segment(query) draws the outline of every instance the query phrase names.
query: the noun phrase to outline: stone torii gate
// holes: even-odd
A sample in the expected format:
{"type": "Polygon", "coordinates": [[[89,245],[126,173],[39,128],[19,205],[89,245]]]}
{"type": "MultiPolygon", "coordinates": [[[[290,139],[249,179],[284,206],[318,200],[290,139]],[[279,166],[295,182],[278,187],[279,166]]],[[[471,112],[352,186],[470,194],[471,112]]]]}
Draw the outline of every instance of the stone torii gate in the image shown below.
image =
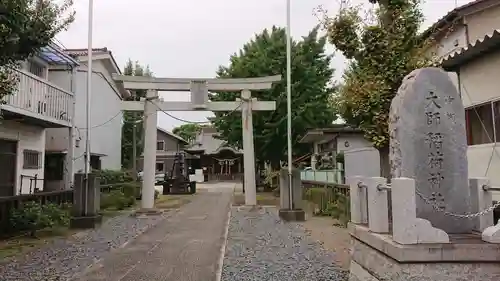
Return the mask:
{"type": "Polygon", "coordinates": [[[160,78],[136,76],[114,75],[114,80],[123,84],[127,90],[147,90],[146,99],[142,101],[122,101],[122,111],[144,111],[145,120],[144,159],[141,209],[154,209],[154,203],[157,126],[157,111],[242,111],[242,116],[244,163],[245,205],[256,205],[256,190],[254,145],[252,115],[252,111],[271,111],[276,109],[276,101],[259,101],[251,96],[251,90],[263,90],[270,89],[273,82],[281,81],[281,75],[255,78],[219,79],[173,78],[160,78]],[[158,91],[191,91],[191,102],[164,102],[159,100],[158,91]],[[210,102],[208,98],[208,91],[219,92],[227,91],[232,92],[241,91],[241,98],[231,102],[225,101],[210,102]]]}

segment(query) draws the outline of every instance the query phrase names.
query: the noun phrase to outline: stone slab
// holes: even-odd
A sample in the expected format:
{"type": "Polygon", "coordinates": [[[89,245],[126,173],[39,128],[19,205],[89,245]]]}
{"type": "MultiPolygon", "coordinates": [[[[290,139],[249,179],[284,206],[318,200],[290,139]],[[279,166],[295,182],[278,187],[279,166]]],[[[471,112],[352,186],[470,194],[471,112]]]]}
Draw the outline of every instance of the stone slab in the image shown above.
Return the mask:
{"type": "Polygon", "coordinates": [[[279,212],[279,216],[282,220],[287,221],[305,221],[306,219],[305,211],[303,210],[294,210],[284,209],[280,209],[279,212]]]}
{"type": "Polygon", "coordinates": [[[370,232],[367,226],[353,224],[349,224],[348,229],[353,240],[363,243],[391,258],[400,263],[405,263],[438,262],[442,263],[451,262],[468,262],[472,263],[483,262],[497,262],[500,269],[500,244],[492,244],[482,241],[480,234],[460,235],[450,236],[450,243],[440,243],[424,244],[404,245],[394,242],[390,234],[378,234],[370,232]]]}
{"type": "MultiPolygon", "coordinates": [[[[500,260],[493,262],[479,262],[475,261],[451,262],[436,262],[432,261],[424,262],[413,262],[401,263],[389,257],[380,251],[357,239],[353,239],[352,248],[352,255],[350,271],[350,281],[416,281],[462,281],[466,280],[473,281],[493,281],[500,280],[500,260]]],[[[473,252],[468,255],[472,256],[473,252]]],[[[427,250],[432,252],[432,249],[427,250]]]]}
{"type": "Polygon", "coordinates": [[[391,176],[413,178],[416,182],[417,202],[417,217],[429,220],[433,226],[449,233],[470,233],[472,229],[471,221],[444,215],[444,211],[460,214],[470,213],[470,193],[468,182],[467,144],[465,126],[465,111],[458,92],[456,88],[446,72],[438,68],[423,68],[412,72],[404,78],[403,82],[391,104],[389,122],[391,176]],[[436,211],[436,207],[442,210],[436,211]]]}
{"type": "Polygon", "coordinates": [[[162,215],[164,212],[165,211],[160,209],[154,208],[142,208],[137,210],[136,210],[130,215],[133,216],[145,216],[158,215],[162,215]]]}

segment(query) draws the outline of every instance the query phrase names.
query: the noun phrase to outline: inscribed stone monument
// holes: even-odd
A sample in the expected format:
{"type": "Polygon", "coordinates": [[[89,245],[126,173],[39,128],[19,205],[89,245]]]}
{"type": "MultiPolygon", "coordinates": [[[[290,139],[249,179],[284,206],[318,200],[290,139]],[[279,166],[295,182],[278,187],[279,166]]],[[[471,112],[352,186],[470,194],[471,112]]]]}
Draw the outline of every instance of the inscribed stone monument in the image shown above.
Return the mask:
{"type": "Polygon", "coordinates": [[[472,223],[469,219],[456,218],[445,214],[444,211],[459,214],[467,214],[470,209],[470,192],[468,186],[468,177],[467,150],[464,107],[456,88],[445,71],[437,68],[426,68],[416,70],[407,75],[392,102],[389,117],[390,153],[391,171],[392,177],[406,177],[415,179],[417,196],[417,217],[429,220],[433,226],[449,233],[469,233],[472,229],[472,223]]]}

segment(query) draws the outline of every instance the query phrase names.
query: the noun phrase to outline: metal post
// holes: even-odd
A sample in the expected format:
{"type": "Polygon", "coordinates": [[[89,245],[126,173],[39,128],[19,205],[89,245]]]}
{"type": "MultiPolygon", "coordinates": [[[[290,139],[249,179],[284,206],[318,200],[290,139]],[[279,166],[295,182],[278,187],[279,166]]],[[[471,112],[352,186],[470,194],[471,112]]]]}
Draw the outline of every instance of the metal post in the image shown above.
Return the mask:
{"type": "MultiPolygon", "coordinates": [[[[88,23],[88,55],[87,53],[88,60],[87,64],[88,68],[87,75],[87,81],[86,104],[86,138],[85,161],[85,174],[87,179],[91,169],[90,162],[90,158],[91,148],[90,144],[91,134],[91,103],[92,81],[92,48],[93,26],[93,0],[89,0],[88,23]]],[[[88,180],[87,183],[88,187],[88,180]]]]}
{"type": "Polygon", "coordinates": [[[286,41],[286,56],[287,64],[286,62],[287,88],[287,117],[288,121],[287,124],[288,146],[288,163],[289,185],[289,190],[290,194],[289,199],[290,209],[294,209],[293,203],[292,170],[292,120],[291,113],[292,115],[291,102],[291,84],[292,86],[291,79],[292,79],[291,72],[291,36],[290,32],[291,28],[291,0],[287,0],[286,15],[286,41]]]}
{"type": "Polygon", "coordinates": [[[133,179],[136,180],[137,180],[138,171],[137,170],[137,158],[136,160],[137,155],[137,151],[136,147],[137,145],[137,141],[136,137],[137,131],[136,127],[137,125],[136,116],[137,118],[137,113],[134,113],[134,118],[132,132],[133,136],[132,137],[132,146],[133,144],[132,151],[132,160],[133,164],[132,168],[133,172],[133,179]]]}

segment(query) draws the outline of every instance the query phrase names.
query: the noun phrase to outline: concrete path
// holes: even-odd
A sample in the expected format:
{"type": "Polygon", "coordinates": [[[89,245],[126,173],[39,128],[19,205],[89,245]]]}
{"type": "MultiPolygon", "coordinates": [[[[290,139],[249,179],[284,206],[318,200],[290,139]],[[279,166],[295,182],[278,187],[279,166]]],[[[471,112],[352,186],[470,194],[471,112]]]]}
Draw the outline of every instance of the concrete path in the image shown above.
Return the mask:
{"type": "Polygon", "coordinates": [[[152,229],[143,234],[126,246],[111,253],[100,262],[92,267],[89,271],[77,280],[82,281],[203,281],[209,281],[216,280],[223,255],[221,251],[225,242],[225,235],[230,207],[230,203],[234,188],[236,184],[232,183],[221,183],[221,184],[199,187],[210,192],[200,192],[192,202],[184,206],[178,211],[152,229]]]}

